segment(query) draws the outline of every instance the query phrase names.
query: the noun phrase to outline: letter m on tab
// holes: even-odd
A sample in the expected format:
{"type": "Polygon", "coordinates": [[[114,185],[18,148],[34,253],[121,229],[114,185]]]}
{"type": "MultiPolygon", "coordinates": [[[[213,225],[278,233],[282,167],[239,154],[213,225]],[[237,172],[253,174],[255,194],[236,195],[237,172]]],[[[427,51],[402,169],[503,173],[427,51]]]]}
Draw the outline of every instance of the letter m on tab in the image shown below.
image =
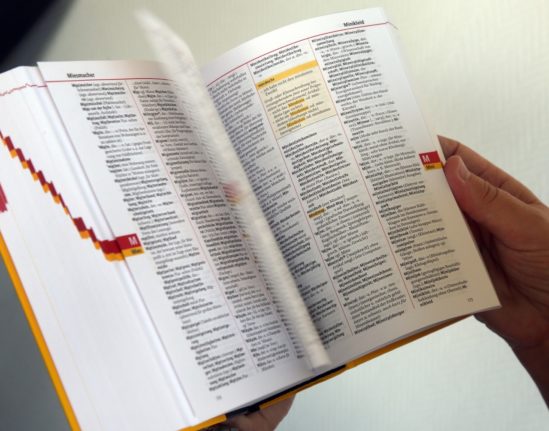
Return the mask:
{"type": "Polygon", "coordinates": [[[420,153],[419,156],[423,166],[425,170],[439,169],[443,167],[443,166],[437,151],[431,151],[433,152],[420,153]]]}
{"type": "Polygon", "coordinates": [[[135,234],[131,234],[129,235],[121,236],[116,238],[116,242],[117,242],[124,257],[128,257],[144,253],[143,248],[137,235],[135,234]]]}

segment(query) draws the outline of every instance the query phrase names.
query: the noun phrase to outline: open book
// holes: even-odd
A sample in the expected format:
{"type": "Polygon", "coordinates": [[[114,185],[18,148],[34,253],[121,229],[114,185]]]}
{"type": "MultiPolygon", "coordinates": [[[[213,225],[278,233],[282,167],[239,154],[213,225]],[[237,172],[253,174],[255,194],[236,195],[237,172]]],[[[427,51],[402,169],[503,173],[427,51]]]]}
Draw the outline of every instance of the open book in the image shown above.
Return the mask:
{"type": "Polygon", "coordinates": [[[195,93],[155,62],[127,61],[38,63],[38,67],[22,67],[0,74],[0,248],[72,427],[88,430],[162,430],[195,429],[224,420],[227,414],[263,407],[458,317],[500,305],[472,238],[443,176],[443,155],[418,106],[397,43],[396,30],[380,9],[342,13],[301,22],[259,37],[221,56],[201,71],[205,87],[195,93]],[[215,145],[231,141],[220,154],[215,145]],[[209,93],[207,102],[196,95],[209,93]]]}

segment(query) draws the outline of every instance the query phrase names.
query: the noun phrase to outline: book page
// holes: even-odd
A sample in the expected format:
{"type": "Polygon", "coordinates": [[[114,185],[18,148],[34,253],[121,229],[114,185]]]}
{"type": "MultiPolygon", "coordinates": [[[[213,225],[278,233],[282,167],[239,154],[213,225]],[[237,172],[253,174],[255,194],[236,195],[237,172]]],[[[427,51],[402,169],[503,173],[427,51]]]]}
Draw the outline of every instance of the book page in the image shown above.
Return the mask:
{"type": "MultiPolygon", "coordinates": [[[[68,138],[58,117],[47,88],[36,68],[20,67],[0,75],[0,235],[8,248],[1,251],[9,269],[9,261],[13,260],[13,283],[19,295],[28,299],[31,308],[25,310],[34,334],[40,332],[46,344],[37,343],[41,351],[47,350],[60,381],[51,378],[59,395],[61,386],[69,399],[62,405],[66,411],[72,410],[80,429],[93,430],[115,429],[148,431],[152,428],[171,430],[191,424],[186,400],[170,374],[156,336],[135,293],[123,261],[109,261],[105,252],[114,240],[83,178],[83,173],[67,148],[68,138]],[[40,326],[33,326],[33,315],[40,326]]],[[[1,287],[11,289],[11,284],[1,287]]]]}
{"type": "Polygon", "coordinates": [[[442,169],[443,156],[435,137],[428,128],[410,85],[396,41],[396,30],[380,9],[338,14],[305,21],[265,35],[229,52],[204,68],[204,78],[235,148],[299,287],[320,335],[336,363],[343,363],[420,329],[450,318],[497,306],[498,302],[477,250],[446,183],[442,169]]]}
{"type": "Polygon", "coordinates": [[[224,193],[197,142],[166,78],[154,62],[108,62],[40,63],[40,67],[76,152],[110,228],[117,237],[125,238],[122,250],[134,281],[145,304],[181,386],[189,401],[195,423],[254,401],[312,375],[290,338],[229,210],[224,193]],[[126,239],[131,231],[137,234],[126,239]]]}

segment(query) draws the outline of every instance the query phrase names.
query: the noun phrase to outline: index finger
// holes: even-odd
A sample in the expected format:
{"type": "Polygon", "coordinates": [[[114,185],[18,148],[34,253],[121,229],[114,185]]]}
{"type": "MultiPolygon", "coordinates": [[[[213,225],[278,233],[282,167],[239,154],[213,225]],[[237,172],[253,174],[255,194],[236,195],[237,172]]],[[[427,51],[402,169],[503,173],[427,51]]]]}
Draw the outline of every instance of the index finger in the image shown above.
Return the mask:
{"type": "Polygon", "coordinates": [[[477,153],[465,145],[455,140],[441,136],[438,136],[439,141],[446,158],[456,155],[460,157],[471,172],[487,181],[496,187],[506,191],[520,200],[527,204],[540,203],[539,199],[525,186],[513,177],[487,160],[477,153]]]}

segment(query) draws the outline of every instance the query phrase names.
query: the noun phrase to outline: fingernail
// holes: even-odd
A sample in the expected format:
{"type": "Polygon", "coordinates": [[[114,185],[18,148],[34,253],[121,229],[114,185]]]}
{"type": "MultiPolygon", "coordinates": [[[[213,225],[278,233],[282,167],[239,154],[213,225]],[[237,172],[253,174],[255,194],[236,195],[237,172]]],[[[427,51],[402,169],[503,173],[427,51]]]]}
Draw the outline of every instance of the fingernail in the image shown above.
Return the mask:
{"type": "Polygon", "coordinates": [[[458,167],[458,174],[460,178],[464,181],[467,181],[469,178],[471,174],[469,170],[467,168],[462,159],[460,157],[458,167]]]}

